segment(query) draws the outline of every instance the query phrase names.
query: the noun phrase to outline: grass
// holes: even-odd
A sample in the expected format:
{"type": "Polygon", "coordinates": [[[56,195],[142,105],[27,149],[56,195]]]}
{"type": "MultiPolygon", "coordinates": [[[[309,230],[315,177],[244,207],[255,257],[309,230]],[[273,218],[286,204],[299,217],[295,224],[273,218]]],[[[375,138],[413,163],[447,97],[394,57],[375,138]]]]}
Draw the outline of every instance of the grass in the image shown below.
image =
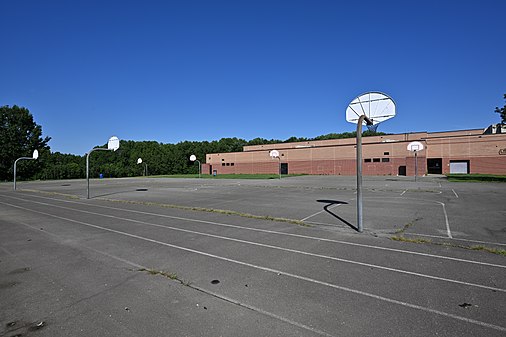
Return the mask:
{"type": "MultiPolygon", "coordinates": [[[[204,174],[201,175],[201,179],[279,179],[279,175],[273,174],[220,174],[215,176],[204,174]]],[[[174,175],[161,175],[147,176],[150,178],[198,178],[198,174],[178,174],[174,175]]],[[[303,174],[291,174],[287,175],[282,175],[282,178],[297,176],[301,176],[303,174]]]]}
{"type": "Polygon", "coordinates": [[[419,238],[413,239],[415,238],[407,238],[403,236],[393,236],[389,239],[396,241],[412,243],[423,244],[430,244],[449,247],[458,248],[475,251],[481,251],[502,256],[506,256],[506,250],[502,249],[492,248],[481,245],[476,245],[470,246],[462,245],[446,242],[434,242],[430,240],[426,239],[419,238]]]}
{"type": "Polygon", "coordinates": [[[453,182],[506,182],[506,176],[504,175],[477,174],[449,174],[448,176],[447,174],[448,181],[453,182]]]}
{"type": "Polygon", "coordinates": [[[182,279],[178,278],[177,274],[173,273],[166,272],[153,269],[150,269],[142,268],[137,270],[141,272],[146,272],[151,275],[160,275],[170,279],[173,280],[180,282],[182,285],[189,286],[190,284],[191,283],[182,279]]]}
{"type": "Polygon", "coordinates": [[[179,205],[140,201],[122,200],[103,198],[99,199],[114,202],[129,204],[134,204],[152,206],[185,210],[204,212],[215,213],[221,214],[238,216],[248,218],[260,220],[264,220],[288,223],[294,224],[305,227],[312,227],[312,226],[300,220],[284,218],[270,216],[256,215],[229,210],[216,209],[199,207],[185,206],[179,205]]]}
{"type": "Polygon", "coordinates": [[[401,236],[394,236],[390,238],[395,241],[405,242],[414,243],[432,243],[432,241],[427,239],[421,239],[417,238],[417,239],[408,238],[401,236]]]}

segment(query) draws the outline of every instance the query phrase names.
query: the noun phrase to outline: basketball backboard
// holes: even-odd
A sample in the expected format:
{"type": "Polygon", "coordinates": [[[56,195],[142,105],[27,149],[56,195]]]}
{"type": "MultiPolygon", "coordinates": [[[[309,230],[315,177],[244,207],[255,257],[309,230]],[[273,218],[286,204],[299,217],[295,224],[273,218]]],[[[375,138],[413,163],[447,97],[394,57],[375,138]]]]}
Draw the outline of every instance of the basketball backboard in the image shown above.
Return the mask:
{"type": "Polygon", "coordinates": [[[423,150],[424,148],[423,144],[421,142],[415,141],[410,143],[407,146],[407,150],[412,152],[419,151],[423,150]]]}
{"type": "Polygon", "coordinates": [[[119,148],[120,144],[119,138],[115,136],[113,136],[109,139],[108,144],[108,149],[111,150],[115,151],[119,148]]]}
{"type": "MultiPolygon", "coordinates": [[[[357,97],[349,104],[346,110],[346,120],[351,123],[357,124],[360,116],[364,115],[371,120],[373,125],[376,125],[395,116],[396,112],[396,105],[392,98],[385,94],[378,92],[368,92],[357,97]]],[[[366,125],[365,121],[362,125],[366,125]]]]}
{"type": "Polygon", "coordinates": [[[271,150],[273,151],[269,151],[271,152],[269,153],[270,157],[275,158],[279,158],[279,151],[275,150],[271,150]]]}

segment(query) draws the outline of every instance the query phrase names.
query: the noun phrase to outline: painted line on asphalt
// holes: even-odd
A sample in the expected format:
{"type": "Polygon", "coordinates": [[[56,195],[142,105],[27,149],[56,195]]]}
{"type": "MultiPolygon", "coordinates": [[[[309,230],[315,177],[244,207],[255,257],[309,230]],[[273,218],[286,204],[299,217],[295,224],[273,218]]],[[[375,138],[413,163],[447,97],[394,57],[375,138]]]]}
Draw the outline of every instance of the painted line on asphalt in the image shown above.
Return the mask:
{"type": "Polygon", "coordinates": [[[340,262],[373,268],[418,277],[457,284],[474,287],[506,293],[506,289],[497,288],[468,282],[425,274],[394,268],[351,260],[320,254],[312,253],[284,247],[276,246],[250,241],[196,231],[185,229],[164,225],[156,224],[148,222],[99,213],[61,206],[35,201],[30,201],[33,203],[79,212],[112,219],[131,222],[144,225],[193,234],[246,244],[277,250],[308,256],[340,262]]]}
{"type": "Polygon", "coordinates": [[[440,203],[442,205],[445,218],[447,233],[448,238],[452,238],[452,235],[450,229],[448,217],[446,210],[445,204],[441,202],[437,202],[440,203]]]}
{"type": "MultiPolygon", "coordinates": [[[[453,237],[452,240],[454,240],[470,242],[485,244],[493,245],[506,246],[506,243],[502,243],[486,241],[475,240],[469,239],[457,238],[453,237]]],[[[409,235],[422,236],[426,237],[439,238],[445,239],[448,237],[446,236],[442,236],[425,234],[413,233],[410,232],[409,235]]]]}
{"type": "Polygon", "coordinates": [[[404,195],[407,191],[407,189],[403,191],[400,195],[400,196],[404,195]]]}
{"type": "MultiPolygon", "coordinates": [[[[298,327],[327,337],[335,337],[331,335],[323,331],[317,329],[292,320],[259,308],[230,298],[198,286],[191,284],[187,284],[188,287],[217,298],[223,300],[232,304],[237,305],[264,315],[298,327]]],[[[78,244],[79,246],[94,252],[124,263],[132,266],[138,269],[144,269],[148,270],[150,268],[119,257],[87,246],[86,245],[78,244]]],[[[22,222],[18,222],[36,231],[40,231],[37,228],[22,222]]],[[[56,234],[46,231],[43,233],[61,239],[61,237],[56,234]]],[[[175,283],[180,281],[174,280],[175,283]]],[[[11,255],[11,252],[6,252],[11,255]]],[[[2,246],[0,249],[4,249],[2,246]]]]}
{"type": "MultiPolygon", "coordinates": [[[[208,224],[212,225],[245,230],[267,233],[300,238],[304,239],[320,241],[359,247],[373,249],[388,251],[397,253],[414,255],[426,257],[480,265],[506,269],[506,265],[502,265],[485,262],[463,259],[440,255],[431,254],[414,251],[392,248],[344,241],[311,236],[298,234],[289,233],[263,229],[240,226],[204,220],[173,216],[162,214],[127,209],[79,202],[31,195],[33,197],[49,200],[58,201],[65,203],[71,203],[101,208],[121,211],[173,219],[191,222],[208,224]]],[[[6,197],[24,201],[28,201],[25,199],[4,195],[6,197]]],[[[404,198],[403,200],[410,199],[408,198],[404,198]]]]}
{"type": "MultiPolygon", "coordinates": [[[[431,203],[436,203],[442,206],[443,211],[444,215],[446,228],[447,236],[448,238],[452,238],[448,217],[446,210],[445,204],[442,202],[434,200],[430,200],[413,198],[407,198],[393,197],[392,199],[410,200],[423,201],[431,203]]],[[[369,197],[367,198],[363,198],[366,199],[378,199],[378,197],[369,197]]],[[[381,198],[382,200],[387,201],[389,201],[385,198],[381,198]]]]}
{"type": "Polygon", "coordinates": [[[38,211],[23,207],[2,202],[1,203],[12,207],[62,220],[105,231],[153,243],[160,245],[177,249],[220,260],[264,271],[286,276],[316,284],[325,286],[346,292],[371,298],[381,301],[406,307],[437,315],[442,316],[496,330],[506,332],[506,327],[504,327],[489,323],[468,318],[426,307],[377,295],[363,291],[342,286],[294,274],[271,268],[261,266],[220,256],[200,251],[193,249],[175,245],[152,239],[129,233],[116,230],[92,224],[55,215],[49,213],[38,211]]]}
{"type": "Polygon", "coordinates": [[[453,188],[452,190],[453,192],[456,197],[459,198],[459,197],[455,190],[453,188]]]}
{"type": "MultiPolygon", "coordinates": [[[[325,210],[321,210],[321,211],[315,213],[300,220],[301,221],[305,221],[313,217],[322,213],[326,212],[325,210]]],[[[338,204],[333,205],[327,208],[329,209],[333,209],[342,205],[342,203],[338,203],[338,204]]],[[[349,202],[348,200],[347,202],[349,202]]]]}

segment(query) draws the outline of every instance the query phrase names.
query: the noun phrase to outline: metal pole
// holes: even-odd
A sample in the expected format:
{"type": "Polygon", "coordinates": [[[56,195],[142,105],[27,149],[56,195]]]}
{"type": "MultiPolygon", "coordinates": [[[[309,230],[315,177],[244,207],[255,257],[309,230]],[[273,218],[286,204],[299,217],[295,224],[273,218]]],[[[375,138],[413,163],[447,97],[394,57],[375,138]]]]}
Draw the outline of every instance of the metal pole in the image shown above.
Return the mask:
{"type": "Polygon", "coordinates": [[[369,124],[373,124],[368,117],[364,115],[359,117],[357,124],[356,139],[357,137],[356,151],[357,173],[357,228],[359,232],[363,232],[363,213],[362,190],[362,124],[364,120],[369,124]]]}
{"type": "Polygon", "coordinates": [[[87,188],[87,199],[91,198],[88,196],[90,195],[89,190],[89,157],[91,153],[92,152],[98,150],[111,151],[115,151],[112,149],[98,148],[94,148],[87,153],[86,162],[86,170],[87,188]]]}
{"type": "Polygon", "coordinates": [[[415,157],[415,181],[416,183],[417,175],[417,170],[418,172],[417,167],[417,152],[416,150],[414,151],[415,157]]]}
{"type": "Polygon", "coordinates": [[[20,160],[32,160],[36,158],[28,157],[21,157],[17,159],[16,159],[14,163],[14,173],[13,186],[15,191],[16,189],[16,178],[17,166],[17,162],[20,160]]]}
{"type": "Polygon", "coordinates": [[[145,169],[144,176],[147,177],[148,173],[148,166],[146,162],[145,165],[145,169]]]}
{"type": "Polygon", "coordinates": [[[199,173],[199,178],[201,178],[201,164],[199,160],[195,160],[198,162],[199,169],[198,167],[199,173]]]}
{"type": "Polygon", "coordinates": [[[89,157],[91,153],[94,150],[90,150],[87,154],[86,161],[86,170],[87,188],[87,199],[89,199],[89,157]]]}
{"type": "Polygon", "coordinates": [[[13,179],[14,185],[14,190],[16,190],[16,168],[17,162],[19,159],[15,161],[14,164],[14,181],[13,179]]]}

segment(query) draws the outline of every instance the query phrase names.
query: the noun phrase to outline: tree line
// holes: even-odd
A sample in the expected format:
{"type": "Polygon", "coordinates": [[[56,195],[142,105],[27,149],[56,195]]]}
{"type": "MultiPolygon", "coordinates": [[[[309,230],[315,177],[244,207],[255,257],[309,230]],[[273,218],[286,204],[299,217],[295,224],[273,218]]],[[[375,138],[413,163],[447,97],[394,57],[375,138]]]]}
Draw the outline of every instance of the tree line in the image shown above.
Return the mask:
{"type": "MultiPolygon", "coordinates": [[[[116,152],[108,151],[93,152],[90,156],[90,177],[97,177],[101,174],[105,177],[126,177],[141,176],[144,171],[144,162],[147,166],[149,175],[198,174],[198,165],[188,159],[193,153],[201,163],[206,163],[205,154],[212,153],[242,152],[244,146],[331,139],[335,139],[355,137],[355,131],[345,133],[333,133],[312,138],[296,137],[291,137],[285,140],[257,138],[248,141],[240,138],[224,138],[213,141],[183,141],[176,144],[165,144],[154,141],[138,141],[124,140],[120,141],[120,147],[116,152]],[[137,165],[137,158],[142,158],[143,164],[137,165]]],[[[17,178],[21,180],[33,180],[74,179],[86,177],[86,155],[82,156],[57,152],[52,152],[48,143],[51,138],[42,136],[42,127],[36,123],[28,109],[15,106],[0,106],[1,119],[0,130],[0,181],[9,181],[13,179],[13,164],[16,159],[22,156],[30,156],[34,149],[39,150],[39,159],[32,161],[19,161],[17,168],[17,178]]],[[[383,135],[386,133],[365,131],[364,136],[383,135]]],[[[107,148],[107,143],[98,147],[107,148]]]]}

